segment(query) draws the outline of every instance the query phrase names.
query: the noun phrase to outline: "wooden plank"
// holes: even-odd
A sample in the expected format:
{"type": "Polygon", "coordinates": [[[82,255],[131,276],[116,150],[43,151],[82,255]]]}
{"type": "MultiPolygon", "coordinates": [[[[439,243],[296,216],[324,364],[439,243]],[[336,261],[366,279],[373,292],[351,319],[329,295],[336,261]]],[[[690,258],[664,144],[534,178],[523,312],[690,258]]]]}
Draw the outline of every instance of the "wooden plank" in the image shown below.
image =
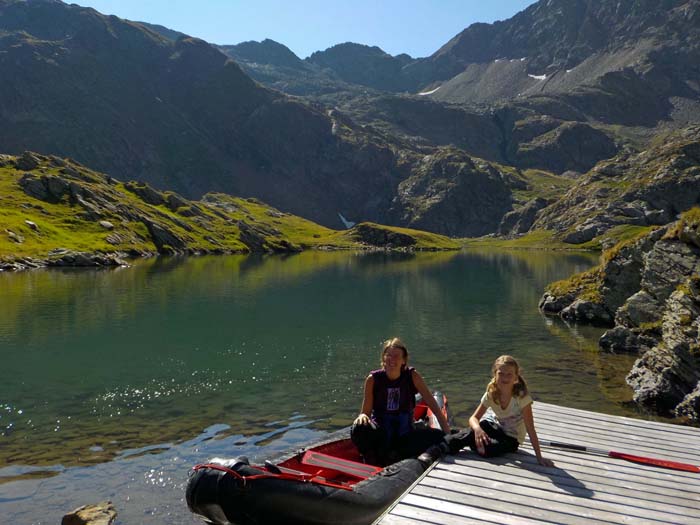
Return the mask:
{"type": "Polygon", "coordinates": [[[591,427],[583,427],[575,419],[567,420],[561,419],[551,420],[538,414],[535,417],[538,434],[557,435],[560,441],[568,442],[573,434],[590,442],[589,446],[601,446],[619,449],[623,447],[631,447],[657,451],[661,448],[664,454],[700,459],[700,454],[696,453],[694,447],[700,446],[700,435],[695,437],[679,436],[670,431],[662,432],[655,430],[637,431],[631,435],[628,428],[610,423],[601,423],[591,427]],[[572,432],[572,426],[577,427],[576,432],[572,432]],[[662,447],[655,447],[654,444],[662,444],[662,447]]]}
{"type": "MultiPolygon", "coordinates": [[[[570,431],[560,430],[545,426],[542,430],[538,430],[538,435],[541,441],[557,441],[592,448],[597,448],[607,452],[612,450],[651,458],[662,459],[684,463],[695,466],[700,466],[700,457],[689,449],[669,448],[662,438],[646,439],[642,442],[633,442],[629,440],[617,439],[605,439],[585,433],[580,433],[573,437],[570,431]],[[655,447],[653,443],[660,444],[655,447]]],[[[613,430],[610,435],[616,435],[613,430]]],[[[538,423],[538,428],[543,426],[538,423]]],[[[548,446],[544,442],[542,446],[548,446]]],[[[686,447],[693,445],[688,443],[686,447]]],[[[696,445],[700,446],[700,442],[696,445]]]]}
{"type": "Polygon", "coordinates": [[[567,468],[558,468],[546,474],[519,467],[510,467],[490,468],[479,463],[473,463],[465,466],[458,463],[449,464],[444,461],[437,467],[458,474],[482,477],[489,476],[497,476],[501,479],[523,479],[531,483],[549,483],[552,487],[578,494],[593,492],[597,495],[606,494],[613,496],[635,496],[642,497],[651,502],[664,503],[695,510],[700,502],[700,496],[695,490],[681,489],[676,485],[672,488],[645,485],[634,481],[627,481],[600,476],[600,471],[589,470],[590,474],[582,473],[573,473],[567,468]]]}
{"type": "Polygon", "coordinates": [[[493,522],[486,522],[482,519],[475,519],[464,517],[457,517],[410,505],[404,504],[396,508],[394,512],[382,521],[382,525],[392,524],[411,525],[423,525],[427,524],[446,525],[482,525],[485,523],[495,523],[493,522]]]}
{"type": "Polygon", "coordinates": [[[460,502],[446,501],[431,495],[427,497],[422,495],[411,493],[404,498],[404,503],[440,514],[440,520],[434,522],[447,525],[462,523],[463,518],[478,520],[506,525],[538,525],[544,522],[543,520],[505,514],[501,511],[496,512],[489,510],[483,509],[476,505],[466,505],[460,502]],[[443,518],[451,518],[451,521],[443,518]]]}
{"type": "Polygon", "coordinates": [[[547,510],[576,514],[581,506],[591,513],[592,518],[617,522],[617,514],[634,517],[651,519],[662,522],[666,521],[679,524],[695,525],[700,517],[700,512],[693,516],[683,512],[687,507],[677,507],[667,504],[654,503],[634,495],[613,498],[613,502],[604,495],[596,494],[590,495],[591,491],[583,490],[572,493],[557,488],[543,482],[537,485],[527,485],[508,478],[497,480],[487,477],[480,477],[458,474],[442,469],[434,472],[420,485],[462,493],[466,492],[472,495],[498,500],[500,494],[501,499],[513,504],[530,504],[533,500],[547,501],[547,510]]]}
{"type": "MultiPolygon", "coordinates": [[[[561,524],[570,525],[607,524],[692,525],[700,522],[700,474],[673,470],[611,458],[606,455],[543,446],[543,454],[555,461],[554,469],[538,465],[530,444],[526,442],[517,453],[497,458],[482,458],[468,449],[455,456],[448,456],[439,462],[377,522],[383,525],[469,525],[473,523],[502,524],[561,524]]],[[[584,411],[536,402],[534,406],[536,425],[541,439],[567,443],[698,465],[700,461],[700,429],[584,411]]]]}
{"type": "MultiPolygon", "coordinates": [[[[478,518],[474,518],[452,514],[402,503],[400,506],[396,507],[395,512],[386,517],[389,519],[393,518],[397,520],[388,523],[397,524],[421,524],[450,525],[482,525],[494,524],[498,525],[500,522],[486,519],[483,515],[478,518]]],[[[381,521],[382,525],[386,525],[387,522],[381,521]]]]}
{"type": "MultiPolygon", "coordinates": [[[[485,465],[485,468],[496,468],[514,475],[521,471],[531,470],[546,476],[556,477],[561,471],[571,478],[578,478],[582,475],[588,474],[588,479],[599,480],[609,483],[633,485],[635,490],[658,491],[676,491],[679,495],[691,493],[697,498],[697,492],[693,491],[688,492],[688,487],[698,487],[698,480],[687,480],[683,477],[683,483],[679,485],[679,478],[674,475],[676,471],[656,468],[656,472],[643,469],[653,469],[653,467],[638,466],[629,463],[613,459],[596,456],[588,457],[578,457],[571,453],[564,452],[558,455],[549,455],[556,463],[555,468],[549,470],[537,464],[535,456],[521,453],[504,457],[485,459],[478,457],[475,453],[469,456],[468,461],[485,465]]],[[[464,457],[462,453],[453,459],[458,464],[464,457]]],[[[445,464],[451,458],[446,458],[441,464],[445,464]]],[[[468,467],[474,468],[475,464],[468,467]]]]}
{"type": "Polygon", "coordinates": [[[621,416],[610,415],[606,414],[550,404],[537,401],[533,404],[533,410],[538,413],[543,412],[547,412],[551,414],[558,414],[564,417],[574,417],[580,424],[590,421],[610,422],[622,425],[630,429],[636,428],[641,429],[650,429],[655,428],[662,431],[668,431],[670,426],[676,432],[680,434],[685,434],[691,437],[700,435],[700,429],[692,427],[643,419],[638,419],[621,416]]]}
{"type": "MultiPolygon", "coordinates": [[[[423,496],[432,500],[434,508],[438,506],[438,502],[447,502],[459,505],[464,508],[476,508],[487,512],[507,514],[519,520],[523,519],[547,521],[563,525],[576,525],[586,521],[597,523],[617,523],[625,525],[635,525],[646,521],[637,517],[630,517],[623,514],[606,514],[597,512],[582,506],[572,507],[566,510],[560,509],[556,511],[550,510],[551,500],[542,501],[533,499],[526,501],[510,501],[515,497],[511,494],[503,494],[499,496],[494,492],[495,499],[483,497],[469,493],[462,493],[420,485],[412,491],[411,496],[423,496]]],[[[649,520],[645,522],[659,524],[657,520],[649,520]]]]}
{"type": "Polygon", "coordinates": [[[689,437],[685,435],[679,436],[670,430],[665,432],[653,429],[635,431],[632,435],[626,427],[607,422],[597,423],[593,426],[582,427],[579,420],[571,419],[552,419],[536,414],[535,419],[539,435],[539,427],[544,428],[548,432],[564,434],[562,441],[566,441],[566,436],[572,435],[572,426],[576,427],[576,435],[613,444],[619,443],[618,448],[626,444],[648,446],[649,441],[655,441],[663,444],[663,450],[687,453],[692,444],[700,442],[700,434],[696,437],[689,437]]]}
{"type": "MultiPolygon", "coordinates": [[[[546,448],[545,456],[553,459],[557,458],[567,463],[584,467],[589,466],[605,470],[605,475],[618,473],[625,474],[642,480],[650,478],[659,481],[667,481],[674,486],[681,481],[686,485],[696,485],[700,490],[700,474],[659,467],[596,454],[553,448],[546,448]]],[[[524,446],[519,453],[523,461],[529,456],[535,461],[534,451],[528,446],[524,446]]]]}

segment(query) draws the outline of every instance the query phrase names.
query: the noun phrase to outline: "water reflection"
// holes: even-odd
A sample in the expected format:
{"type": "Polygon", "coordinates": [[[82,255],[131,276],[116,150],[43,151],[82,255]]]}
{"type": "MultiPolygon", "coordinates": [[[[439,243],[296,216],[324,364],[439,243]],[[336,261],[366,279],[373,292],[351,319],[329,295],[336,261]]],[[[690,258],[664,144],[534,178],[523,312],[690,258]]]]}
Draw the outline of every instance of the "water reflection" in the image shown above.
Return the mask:
{"type": "MultiPolygon", "coordinates": [[[[309,252],[285,257],[213,257],[156,259],[115,271],[71,270],[0,274],[0,340],[4,362],[0,392],[0,461],[9,465],[91,465],[118,458],[126,450],[188,440],[213,424],[225,425],[224,435],[257,436],[295,415],[310,419],[315,430],[331,430],[348,424],[359,405],[363,376],[378,364],[378,342],[396,333],[409,343],[412,360],[433,387],[447,391],[457,416],[463,423],[483,390],[494,356],[509,350],[522,360],[533,389],[544,401],[618,413],[628,410],[621,404],[629,394],[616,371],[628,367],[628,358],[600,357],[593,348],[599,331],[574,335],[571,329],[544,320],[535,307],[545,284],[595,264],[595,257],[534,252],[469,251],[460,253],[370,254],[309,252]]],[[[7,481],[15,476],[6,472],[0,478],[7,481]]]]}

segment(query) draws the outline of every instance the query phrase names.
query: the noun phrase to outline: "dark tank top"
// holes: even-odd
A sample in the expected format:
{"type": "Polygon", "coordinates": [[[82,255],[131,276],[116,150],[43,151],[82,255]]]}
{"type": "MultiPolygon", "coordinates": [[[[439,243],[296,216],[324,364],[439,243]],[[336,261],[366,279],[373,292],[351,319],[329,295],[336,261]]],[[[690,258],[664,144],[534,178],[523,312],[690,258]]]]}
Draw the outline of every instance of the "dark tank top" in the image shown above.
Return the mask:
{"type": "Polygon", "coordinates": [[[408,367],[402,371],[401,375],[393,381],[388,378],[385,370],[381,369],[370,372],[374,380],[373,397],[373,420],[387,431],[389,438],[403,435],[413,430],[413,413],[415,406],[415,395],[417,391],[412,379],[413,367],[408,367]]]}

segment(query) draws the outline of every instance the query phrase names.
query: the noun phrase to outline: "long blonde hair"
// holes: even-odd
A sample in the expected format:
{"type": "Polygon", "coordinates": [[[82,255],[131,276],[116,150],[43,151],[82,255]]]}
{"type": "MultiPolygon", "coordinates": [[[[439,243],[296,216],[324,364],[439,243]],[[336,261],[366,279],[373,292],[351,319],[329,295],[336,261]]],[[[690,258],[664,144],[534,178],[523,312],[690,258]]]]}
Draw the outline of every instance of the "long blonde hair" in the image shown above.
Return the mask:
{"type": "Polygon", "coordinates": [[[527,383],[521,374],[521,370],[517,361],[511,355],[502,355],[495,360],[492,366],[492,378],[487,387],[487,391],[490,397],[495,401],[500,401],[500,392],[496,380],[496,373],[499,368],[503,366],[510,366],[514,367],[517,378],[517,381],[513,387],[513,395],[517,397],[522,397],[528,393],[527,383]]]}

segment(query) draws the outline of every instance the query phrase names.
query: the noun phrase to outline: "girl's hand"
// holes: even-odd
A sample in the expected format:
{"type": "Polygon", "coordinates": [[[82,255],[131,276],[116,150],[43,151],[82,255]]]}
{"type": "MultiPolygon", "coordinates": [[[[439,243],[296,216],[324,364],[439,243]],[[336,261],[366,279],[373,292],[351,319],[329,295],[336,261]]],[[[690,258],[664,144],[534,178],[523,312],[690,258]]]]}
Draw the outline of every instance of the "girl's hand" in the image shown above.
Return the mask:
{"type": "Polygon", "coordinates": [[[486,452],[485,447],[491,442],[490,437],[480,428],[474,432],[475,441],[478,453],[483,456],[484,456],[486,452]]]}
{"type": "Polygon", "coordinates": [[[354,421],[355,426],[356,425],[371,425],[371,420],[366,414],[362,413],[357,416],[357,417],[354,421]]]}
{"type": "Polygon", "coordinates": [[[553,467],[554,463],[551,459],[543,457],[539,457],[538,459],[538,463],[543,466],[548,467],[553,467]]]}

